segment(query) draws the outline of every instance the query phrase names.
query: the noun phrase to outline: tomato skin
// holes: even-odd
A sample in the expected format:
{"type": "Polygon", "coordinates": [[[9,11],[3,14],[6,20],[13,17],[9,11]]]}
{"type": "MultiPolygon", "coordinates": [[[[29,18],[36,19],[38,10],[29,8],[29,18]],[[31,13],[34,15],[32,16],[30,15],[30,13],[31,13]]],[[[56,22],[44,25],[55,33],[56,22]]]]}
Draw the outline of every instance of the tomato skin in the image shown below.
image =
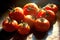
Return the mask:
{"type": "Polygon", "coordinates": [[[36,26],[34,26],[37,31],[41,32],[45,32],[49,30],[50,26],[50,24],[48,20],[44,18],[40,18],[36,19],[36,20],[34,24],[36,26]]]}
{"type": "Polygon", "coordinates": [[[39,18],[43,16],[42,14],[45,14],[45,10],[41,9],[38,13],[36,17],[37,18],[39,18]]]}
{"type": "Polygon", "coordinates": [[[30,31],[30,27],[27,23],[23,24],[25,23],[21,23],[19,24],[18,33],[22,35],[27,35],[30,31]]]}
{"type": "Polygon", "coordinates": [[[30,3],[26,4],[23,8],[24,12],[24,15],[31,15],[35,16],[39,10],[38,6],[34,3],[30,3]]]}
{"type": "Polygon", "coordinates": [[[23,9],[19,7],[15,7],[9,14],[9,16],[10,18],[15,20],[18,21],[22,20],[24,18],[24,14],[23,9]]]}
{"type": "Polygon", "coordinates": [[[5,19],[2,24],[3,29],[8,32],[12,32],[17,30],[18,28],[18,22],[16,20],[12,20],[12,21],[9,19],[5,19]]]}
{"type": "Polygon", "coordinates": [[[44,17],[45,18],[52,24],[55,22],[56,18],[56,16],[54,12],[50,10],[40,10],[42,11],[38,12],[38,16],[37,14],[36,18],[44,17]]]}
{"type": "Polygon", "coordinates": [[[47,10],[51,10],[55,12],[56,14],[58,10],[58,6],[55,4],[47,4],[44,9],[47,10]]]}
{"type": "Polygon", "coordinates": [[[29,15],[26,15],[23,20],[25,22],[29,24],[31,28],[34,26],[35,18],[34,20],[33,16],[29,15]]]}

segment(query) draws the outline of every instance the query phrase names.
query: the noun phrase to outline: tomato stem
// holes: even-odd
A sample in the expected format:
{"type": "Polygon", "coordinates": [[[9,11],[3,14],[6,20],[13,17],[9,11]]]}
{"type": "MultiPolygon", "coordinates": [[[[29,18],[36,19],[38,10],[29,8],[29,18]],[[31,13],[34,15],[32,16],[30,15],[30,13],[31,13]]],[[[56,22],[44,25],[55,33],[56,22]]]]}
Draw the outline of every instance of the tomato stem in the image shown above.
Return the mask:
{"type": "Polygon", "coordinates": [[[14,8],[12,11],[13,12],[15,12],[14,8]]]}
{"type": "Polygon", "coordinates": [[[23,24],[24,28],[26,25],[24,22],[23,24]]]}
{"type": "Polygon", "coordinates": [[[27,27],[25,26],[28,24],[23,22],[23,27],[27,27]]]}
{"type": "Polygon", "coordinates": [[[44,17],[46,17],[50,16],[48,12],[46,10],[46,16],[44,17]]]}
{"type": "Polygon", "coordinates": [[[33,17],[31,18],[35,20],[37,18],[35,16],[31,16],[33,17]]]}
{"type": "Polygon", "coordinates": [[[12,18],[11,20],[8,16],[7,18],[9,23],[10,23],[14,20],[12,18]]]}
{"type": "Polygon", "coordinates": [[[30,7],[28,7],[28,11],[32,10],[32,8],[30,7]]]}
{"type": "Polygon", "coordinates": [[[42,18],[40,18],[41,22],[44,22],[44,19],[42,18]]]}
{"type": "Polygon", "coordinates": [[[53,4],[51,4],[51,7],[53,7],[53,4]]]}

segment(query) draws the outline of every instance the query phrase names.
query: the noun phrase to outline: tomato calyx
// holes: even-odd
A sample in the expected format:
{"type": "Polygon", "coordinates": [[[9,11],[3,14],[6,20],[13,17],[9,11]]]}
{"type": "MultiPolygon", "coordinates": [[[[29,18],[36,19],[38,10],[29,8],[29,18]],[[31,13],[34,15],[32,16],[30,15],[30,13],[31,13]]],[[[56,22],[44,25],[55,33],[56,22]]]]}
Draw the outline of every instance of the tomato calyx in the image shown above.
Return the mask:
{"type": "Polygon", "coordinates": [[[15,12],[14,8],[12,11],[13,12],[15,12]]]}
{"type": "Polygon", "coordinates": [[[11,19],[8,17],[5,19],[8,20],[9,23],[13,22],[13,19],[11,19]]]}
{"type": "Polygon", "coordinates": [[[23,27],[27,27],[28,25],[28,24],[24,22],[19,24],[19,25],[23,27]]]}
{"type": "Polygon", "coordinates": [[[40,18],[41,22],[44,22],[44,19],[42,18],[40,18]]]}
{"type": "Polygon", "coordinates": [[[42,18],[38,18],[37,21],[42,22],[42,23],[45,22],[45,18],[41,17],[42,18]]]}
{"type": "Polygon", "coordinates": [[[28,7],[27,11],[28,9],[28,11],[33,10],[33,9],[34,8],[28,7]]]}
{"type": "Polygon", "coordinates": [[[16,9],[14,9],[10,11],[13,13],[18,12],[16,9]]]}
{"type": "Polygon", "coordinates": [[[34,20],[36,20],[36,17],[34,16],[30,17],[34,20]]]}
{"type": "Polygon", "coordinates": [[[51,4],[51,9],[53,6],[53,4],[51,4]]]}
{"type": "Polygon", "coordinates": [[[46,11],[48,10],[43,9],[43,10],[45,13],[45,17],[49,17],[50,16],[48,12],[46,11]]]}
{"type": "Polygon", "coordinates": [[[55,7],[53,5],[55,4],[47,4],[50,5],[51,8],[55,7]]]}
{"type": "Polygon", "coordinates": [[[8,10],[11,12],[11,13],[16,11],[15,10],[14,8],[8,10]]]}
{"type": "Polygon", "coordinates": [[[50,16],[48,12],[46,10],[46,16],[44,17],[49,17],[50,16]]]}

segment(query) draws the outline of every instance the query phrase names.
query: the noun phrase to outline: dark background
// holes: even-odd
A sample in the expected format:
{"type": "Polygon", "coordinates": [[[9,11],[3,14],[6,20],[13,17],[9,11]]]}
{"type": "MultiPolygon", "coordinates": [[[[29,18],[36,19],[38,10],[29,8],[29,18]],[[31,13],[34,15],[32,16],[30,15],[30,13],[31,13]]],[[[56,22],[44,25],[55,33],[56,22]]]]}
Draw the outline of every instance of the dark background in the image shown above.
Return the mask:
{"type": "Polygon", "coordinates": [[[8,10],[10,7],[11,6],[16,3],[14,2],[16,1],[10,0],[0,0],[0,15],[1,17],[3,13],[4,15],[4,12],[8,10]]]}
{"type": "MultiPolygon", "coordinates": [[[[0,0],[0,12],[3,13],[9,8],[11,7],[9,6],[12,6],[16,4],[19,5],[23,6],[23,4],[30,2],[34,2],[39,4],[44,0],[0,0]]],[[[57,4],[60,5],[59,2],[59,0],[48,0],[50,1],[46,0],[43,2],[46,2],[45,5],[48,1],[48,3],[52,2],[57,4]]],[[[42,5],[43,5],[43,4],[42,3],[42,5]]]]}

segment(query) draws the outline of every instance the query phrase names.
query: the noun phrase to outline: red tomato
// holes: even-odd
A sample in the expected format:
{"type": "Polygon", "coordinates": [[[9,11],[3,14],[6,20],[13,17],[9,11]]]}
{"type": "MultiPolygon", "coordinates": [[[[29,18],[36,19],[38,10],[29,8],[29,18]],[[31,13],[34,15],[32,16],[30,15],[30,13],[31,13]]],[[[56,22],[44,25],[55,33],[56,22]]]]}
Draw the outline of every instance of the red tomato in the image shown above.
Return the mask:
{"type": "Polygon", "coordinates": [[[23,9],[19,7],[15,7],[11,12],[10,10],[9,16],[10,18],[15,20],[18,21],[22,20],[24,18],[24,14],[23,9]]]}
{"type": "Polygon", "coordinates": [[[29,24],[31,28],[33,26],[34,26],[35,17],[34,19],[34,17],[30,15],[27,15],[25,16],[23,21],[29,24]]]}
{"type": "Polygon", "coordinates": [[[38,6],[34,3],[30,3],[26,4],[23,8],[25,16],[26,15],[34,15],[35,16],[39,10],[38,6]]]}
{"type": "Polygon", "coordinates": [[[50,24],[48,20],[44,18],[38,18],[37,20],[36,18],[35,24],[34,22],[35,28],[36,30],[41,32],[45,32],[49,30],[50,26],[50,24]]]}
{"type": "Polygon", "coordinates": [[[50,10],[42,10],[40,11],[39,11],[37,16],[35,17],[37,18],[44,17],[45,18],[52,24],[55,22],[56,18],[56,16],[54,12],[50,10]]]}
{"type": "Polygon", "coordinates": [[[58,10],[58,8],[56,4],[47,4],[44,9],[49,10],[51,10],[55,12],[56,14],[58,10]]]}
{"type": "Polygon", "coordinates": [[[19,24],[18,33],[24,35],[28,34],[30,31],[30,26],[26,23],[24,22],[19,24]]]}
{"type": "Polygon", "coordinates": [[[4,20],[2,24],[4,30],[8,32],[12,32],[17,30],[18,28],[18,22],[14,20],[12,20],[8,18],[4,20]]]}

